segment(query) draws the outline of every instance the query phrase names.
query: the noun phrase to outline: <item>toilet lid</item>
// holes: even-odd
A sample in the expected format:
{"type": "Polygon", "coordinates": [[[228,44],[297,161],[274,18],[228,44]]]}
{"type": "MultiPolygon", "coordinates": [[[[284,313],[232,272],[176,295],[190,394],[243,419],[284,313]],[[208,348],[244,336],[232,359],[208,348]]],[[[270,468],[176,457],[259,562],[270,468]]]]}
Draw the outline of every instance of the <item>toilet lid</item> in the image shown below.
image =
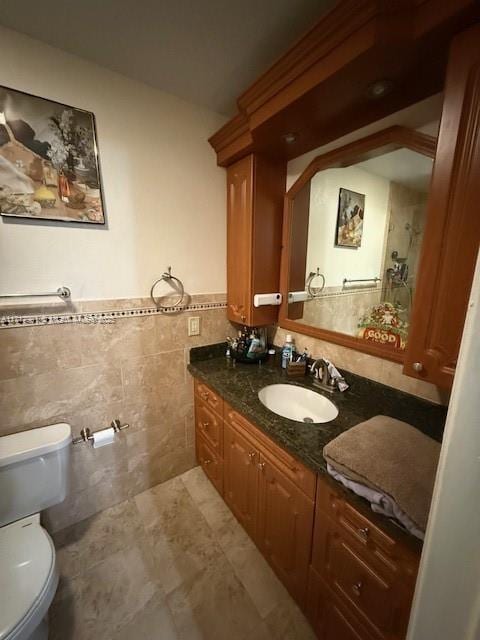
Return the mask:
{"type": "Polygon", "coordinates": [[[31,517],[1,528],[0,535],[0,640],[4,639],[16,626],[20,624],[31,609],[36,605],[46,586],[54,570],[54,548],[50,538],[46,532],[35,519],[31,517]]]}

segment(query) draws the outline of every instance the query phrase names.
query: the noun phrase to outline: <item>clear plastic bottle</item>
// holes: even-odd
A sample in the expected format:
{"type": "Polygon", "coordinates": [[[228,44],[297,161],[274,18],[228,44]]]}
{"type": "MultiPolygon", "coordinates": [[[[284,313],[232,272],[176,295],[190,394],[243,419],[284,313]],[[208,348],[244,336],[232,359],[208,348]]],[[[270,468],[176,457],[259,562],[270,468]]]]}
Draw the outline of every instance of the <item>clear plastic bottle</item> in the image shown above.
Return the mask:
{"type": "Polygon", "coordinates": [[[282,358],[281,365],[283,369],[286,369],[288,365],[293,359],[295,349],[293,339],[291,334],[287,334],[285,342],[282,351],[282,358]]]}

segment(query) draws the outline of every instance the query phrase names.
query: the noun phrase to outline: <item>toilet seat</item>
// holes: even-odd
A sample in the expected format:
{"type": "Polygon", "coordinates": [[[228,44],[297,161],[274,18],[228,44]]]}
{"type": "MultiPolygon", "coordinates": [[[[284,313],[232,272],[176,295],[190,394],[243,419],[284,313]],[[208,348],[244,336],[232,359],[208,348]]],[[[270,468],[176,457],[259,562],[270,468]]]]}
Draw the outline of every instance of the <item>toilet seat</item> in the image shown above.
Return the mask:
{"type": "Polygon", "coordinates": [[[0,594],[0,640],[23,640],[29,637],[45,616],[52,601],[58,584],[58,573],[56,568],[54,544],[48,534],[41,526],[37,514],[0,528],[0,594]]]}

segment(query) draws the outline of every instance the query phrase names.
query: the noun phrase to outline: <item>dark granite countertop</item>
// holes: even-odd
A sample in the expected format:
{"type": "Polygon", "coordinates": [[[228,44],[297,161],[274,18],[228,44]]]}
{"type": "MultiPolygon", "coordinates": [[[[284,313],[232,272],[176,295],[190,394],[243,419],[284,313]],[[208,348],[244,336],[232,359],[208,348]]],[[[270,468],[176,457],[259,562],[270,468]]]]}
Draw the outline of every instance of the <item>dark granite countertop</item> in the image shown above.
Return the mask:
{"type": "Polygon", "coordinates": [[[346,392],[329,394],[314,387],[309,376],[302,378],[288,378],[277,364],[232,364],[223,356],[224,345],[191,349],[191,362],[188,367],[191,374],[209,386],[233,407],[256,425],[268,436],[314,471],[322,473],[326,471],[326,464],[323,458],[323,447],[342,432],[363,421],[379,414],[391,416],[409,423],[436,440],[441,441],[446,414],[446,408],[351,373],[342,371],[350,387],[346,392]],[[278,416],[266,408],[258,398],[258,391],[265,386],[276,383],[288,383],[308,388],[326,396],[335,403],[340,413],[335,420],[324,424],[303,424],[278,416]]]}

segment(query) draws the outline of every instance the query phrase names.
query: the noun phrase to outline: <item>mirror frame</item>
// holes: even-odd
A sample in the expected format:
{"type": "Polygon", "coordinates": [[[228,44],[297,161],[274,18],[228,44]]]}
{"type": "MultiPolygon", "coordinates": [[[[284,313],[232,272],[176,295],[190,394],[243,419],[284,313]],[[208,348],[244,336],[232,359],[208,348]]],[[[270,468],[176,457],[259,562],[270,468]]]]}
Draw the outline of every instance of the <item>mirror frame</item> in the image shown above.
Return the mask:
{"type": "MultiPolygon", "coordinates": [[[[347,167],[401,148],[406,148],[434,159],[436,151],[437,138],[400,126],[392,126],[343,146],[334,149],[318,156],[309,164],[285,195],[284,207],[280,288],[282,302],[279,312],[279,325],[285,329],[350,348],[385,359],[400,363],[404,362],[405,350],[365,341],[357,337],[330,330],[307,325],[295,320],[288,318],[288,298],[291,257],[291,245],[290,241],[293,221],[293,206],[295,197],[316,173],[325,169],[347,167]]],[[[425,248],[422,244],[421,254],[425,248]]]]}

